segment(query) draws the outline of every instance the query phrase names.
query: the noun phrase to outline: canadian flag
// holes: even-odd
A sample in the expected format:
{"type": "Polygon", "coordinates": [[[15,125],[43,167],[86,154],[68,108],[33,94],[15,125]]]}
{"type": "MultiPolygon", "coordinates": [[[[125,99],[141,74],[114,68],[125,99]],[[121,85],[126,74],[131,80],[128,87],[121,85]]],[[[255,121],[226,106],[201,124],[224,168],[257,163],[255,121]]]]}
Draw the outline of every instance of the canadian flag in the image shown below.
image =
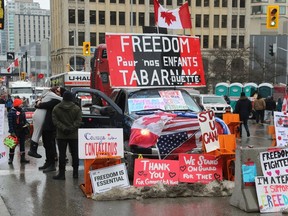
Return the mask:
{"type": "Polygon", "coordinates": [[[17,57],[14,61],[14,62],[11,63],[7,69],[7,72],[10,73],[12,72],[13,68],[18,67],[19,67],[19,61],[17,57]]]}
{"type": "Polygon", "coordinates": [[[162,7],[158,1],[159,0],[154,0],[154,4],[155,22],[158,27],[161,27],[171,29],[179,29],[192,28],[191,20],[190,15],[189,9],[188,2],[185,2],[182,6],[178,8],[173,10],[169,10],[162,7]]]}

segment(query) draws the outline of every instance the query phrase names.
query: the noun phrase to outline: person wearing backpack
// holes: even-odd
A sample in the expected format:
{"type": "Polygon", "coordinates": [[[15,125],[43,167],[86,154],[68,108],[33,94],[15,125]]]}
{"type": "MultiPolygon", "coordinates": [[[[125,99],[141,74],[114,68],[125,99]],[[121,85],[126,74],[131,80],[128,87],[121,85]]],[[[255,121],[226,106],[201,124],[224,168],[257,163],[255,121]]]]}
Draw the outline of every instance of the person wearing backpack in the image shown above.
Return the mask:
{"type": "MultiPolygon", "coordinates": [[[[25,113],[22,109],[23,103],[21,99],[15,99],[13,103],[13,107],[11,109],[8,114],[8,121],[9,131],[8,131],[11,135],[12,136],[17,137],[19,142],[21,159],[20,158],[20,163],[29,163],[29,160],[26,160],[25,155],[25,145],[26,131],[26,127],[30,125],[29,124],[26,119],[25,113]]],[[[12,164],[14,158],[15,152],[15,148],[11,149],[10,147],[9,155],[8,164],[12,164]]]]}
{"type": "Polygon", "coordinates": [[[10,111],[13,105],[13,101],[11,97],[12,96],[8,94],[8,97],[5,103],[5,107],[6,107],[8,113],[10,111]]]}

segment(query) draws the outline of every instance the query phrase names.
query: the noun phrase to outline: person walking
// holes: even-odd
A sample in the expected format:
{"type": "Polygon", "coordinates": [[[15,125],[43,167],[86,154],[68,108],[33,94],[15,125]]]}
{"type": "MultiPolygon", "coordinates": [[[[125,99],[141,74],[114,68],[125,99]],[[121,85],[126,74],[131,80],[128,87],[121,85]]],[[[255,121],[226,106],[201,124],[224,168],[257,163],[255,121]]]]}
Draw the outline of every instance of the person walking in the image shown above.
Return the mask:
{"type": "MultiPolygon", "coordinates": [[[[38,109],[45,109],[46,113],[44,121],[42,128],[42,138],[43,144],[45,151],[46,159],[44,165],[39,167],[39,170],[43,170],[43,173],[47,173],[49,172],[56,171],[55,162],[55,155],[57,154],[56,149],[56,129],[53,123],[52,118],[52,111],[55,106],[62,101],[57,98],[52,98],[50,101],[37,103],[35,107],[38,109]]],[[[61,88],[59,87],[54,87],[50,90],[59,96],[61,96],[61,88]]]]}
{"type": "MultiPolygon", "coordinates": [[[[33,133],[31,138],[30,149],[28,152],[28,155],[35,158],[39,158],[43,157],[39,154],[37,152],[39,140],[41,136],[42,132],[42,128],[44,121],[46,113],[47,112],[46,109],[36,109],[33,115],[33,133]]],[[[51,89],[44,94],[41,99],[42,100],[37,101],[36,104],[42,102],[47,102],[51,100],[52,99],[62,100],[62,97],[58,96],[54,91],[52,87],[51,89]]]]}
{"type": "Polygon", "coordinates": [[[266,106],[265,111],[265,122],[269,123],[273,122],[273,118],[272,118],[274,114],[274,112],[276,109],[276,103],[273,98],[273,96],[268,96],[265,101],[266,106]]]}
{"type": "Polygon", "coordinates": [[[230,105],[231,102],[229,97],[226,95],[224,95],[224,100],[225,98],[226,103],[230,105]]]}
{"type": "Polygon", "coordinates": [[[72,158],[73,178],[78,178],[79,157],[78,154],[78,129],[81,125],[82,113],[80,107],[76,105],[73,101],[74,101],[74,95],[69,91],[65,91],[63,95],[63,100],[58,104],[54,108],[52,112],[52,118],[53,122],[56,127],[56,137],[58,146],[59,154],[59,173],[55,176],[53,176],[53,179],[58,180],[65,180],[65,176],[66,156],[67,145],[69,145],[70,150],[72,158]]]}
{"type": "Polygon", "coordinates": [[[7,112],[9,112],[13,106],[13,101],[10,94],[8,94],[7,101],[6,99],[5,106],[7,110],[7,112]]]}
{"type": "Polygon", "coordinates": [[[265,100],[262,98],[261,94],[258,94],[258,95],[254,102],[254,109],[256,112],[256,122],[258,125],[259,121],[263,124],[264,122],[264,113],[266,106],[265,100]]]}
{"type": "Polygon", "coordinates": [[[246,97],[244,92],[241,92],[241,95],[239,99],[236,104],[234,112],[235,113],[239,114],[240,120],[241,121],[239,129],[240,135],[241,138],[242,136],[242,126],[243,124],[246,131],[247,137],[250,137],[249,127],[248,126],[248,122],[249,116],[252,110],[252,104],[250,100],[246,97]]]}
{"type": "MultiPolygon", "coordinates": [[[[29,124],[26,119],[25,112],[22,110],[23,102],[21,99],[15,99],[13,103],[13,107],[11,109],[8,114],[8,124],[9,128],[8,132],[13,136],[16,136],[18,139],[20,147],[20,154],[21,156],[20,163],[29,163],[29,160],[26,160],[25,155],[25,140],[27,133],[27,128],[29,124]]],[[[9,155],[8,164],[12,164],[14,158],[15,152],[15,148],[9,150],[9,155]]]]}

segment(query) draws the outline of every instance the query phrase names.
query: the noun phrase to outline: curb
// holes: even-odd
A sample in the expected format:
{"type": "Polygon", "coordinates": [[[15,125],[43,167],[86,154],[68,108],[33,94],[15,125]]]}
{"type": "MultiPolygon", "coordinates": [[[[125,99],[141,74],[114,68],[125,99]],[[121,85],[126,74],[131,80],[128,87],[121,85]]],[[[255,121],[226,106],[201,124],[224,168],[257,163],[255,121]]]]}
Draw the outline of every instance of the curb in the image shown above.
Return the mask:
{"type": "Polygon", "coordinates": [[[0,215],[3,216],[11,216],[3,200],[2,196],[0,196],[0,215]]]}

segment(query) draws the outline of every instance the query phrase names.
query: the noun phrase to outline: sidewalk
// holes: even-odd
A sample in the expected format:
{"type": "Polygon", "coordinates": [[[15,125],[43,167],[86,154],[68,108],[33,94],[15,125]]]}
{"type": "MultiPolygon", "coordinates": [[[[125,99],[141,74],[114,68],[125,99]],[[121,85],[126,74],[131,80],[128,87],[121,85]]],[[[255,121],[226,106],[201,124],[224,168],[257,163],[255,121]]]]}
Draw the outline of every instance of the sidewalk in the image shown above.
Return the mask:
{"type": "Polygon", "coordinates": [[[0,215],[3,216],[10,216],[10,214],[4,202],[2,197],[0,195],[0,215]]]}

